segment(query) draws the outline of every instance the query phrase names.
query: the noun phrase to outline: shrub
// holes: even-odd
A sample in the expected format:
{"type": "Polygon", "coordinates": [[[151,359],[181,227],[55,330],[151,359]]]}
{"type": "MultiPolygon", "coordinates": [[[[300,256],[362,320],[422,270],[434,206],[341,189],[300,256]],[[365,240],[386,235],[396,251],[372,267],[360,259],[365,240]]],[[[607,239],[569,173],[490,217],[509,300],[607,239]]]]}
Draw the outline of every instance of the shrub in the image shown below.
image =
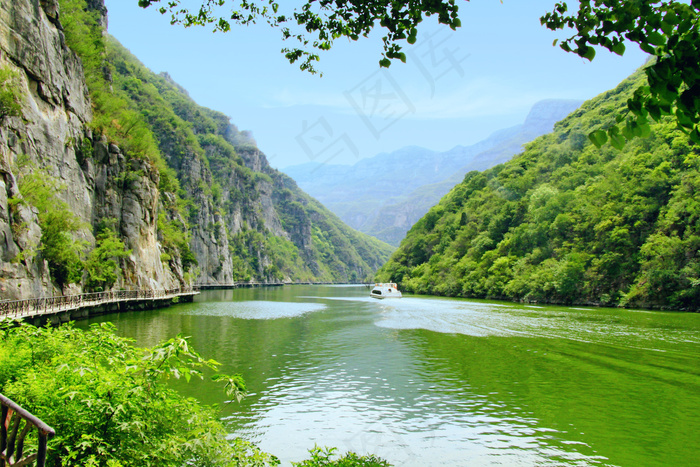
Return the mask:
{"type": "MultiPolygon", "coordinates": [[[[140,349],[133,346],[130,340],[116,336],[112,323],[95,324],[87,331],[76,330],[70,323],[57,328],[38,328],[26,325],[11,328],[0,324],[0,391],[56,429],[56,435],[49,443],[47,465],[52,466],[180,466],[187,465],[210,466],[258,466],[279,465],[277,459],[244,440],[228,441],[226,430],[217,419],[214,409],[201,406],[195,399],[182,396],[166,385],[169,378],[201,377],[201,370],[216,368],[218,363],[202,358],[181,335],[148,349],[140,349]]],[[[227,383],[229,396],[240,396],[245,389],[241,376],[216,376],[227,383]]]]}
{"type": "Polygon", "coordinates": [[[24,96],[20,91],[20,80],[19,73],[5,66],[0,68],[0,118],[7,116],[17,116],[21,115],[21,106],[24,100],[24,96]]]}

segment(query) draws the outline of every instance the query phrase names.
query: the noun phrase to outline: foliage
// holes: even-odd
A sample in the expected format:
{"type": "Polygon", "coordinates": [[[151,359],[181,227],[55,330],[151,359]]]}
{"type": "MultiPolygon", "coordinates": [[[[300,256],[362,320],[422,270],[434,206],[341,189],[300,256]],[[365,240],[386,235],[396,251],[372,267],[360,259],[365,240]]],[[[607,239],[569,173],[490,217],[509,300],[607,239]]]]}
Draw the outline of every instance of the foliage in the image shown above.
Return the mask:
{"type": "Polygon", "coordinates": [[[23,199],[12,199],[11,203],[27,202],[34,206],[37,210],[38,221],[42,232],[40,248],[43,258],[47,261],[52,277],[61,289],[66,285],[80,281],[82,276],[83,264],[82,259],[87,242],[76,238],[79,231],[85,227],[77,216],[72,212],[67,204],[58,198],[58,194],[62,189],[61,185],[43,169],[38,169],[30,165],[21,169],[23,172],[19,181],[19,188],[23,199]]]}
{"type": "Polygon", "coordinates": [[[118,276],[120,269],[117,260],[131,255],[131,250],[126,250],[124,243],[118,237],[115,231],[109,227],[104,227],[96,236],[96,242],[95,246],[86,259],[84,264],[87,275],[85,282],[85,287],[87,291],[92,291],[96,292],[108,290],[114,285],[118,276]]]}
{"type": "Polygon", "coordinates": [[[668,119],[651,125],[649,137],[634,140],[621,150],[582,143],[580,137],[607,125],[627,104],[635,89],[645,84],[645,74],[640,71],[611,91],[590,101],[555,127],[555,132],[532,141],[520,156],[484,172],[471,172],[412,228],[398,250],[377,275],[378,280],[399,282],[406,290],[421,293],[545,302],[640,306],[695,310],[700,303],[698,239],[700,228],[700,185],[698,147],[668,119]]]}
{"type": "Polygon", "coordinates": [[[312,458],[299,462],[292,462],[292,465],[298,467],[320,467],[324,466],[335,467],[387,467],[391,465],[385,460],[373,455],[367,455],[361,456],[353,452],[349,452],[337,459],[333,459],[337,450],[336,448],[331,448],[327,447],[321,448],[317,446],[309,450],[312,458]]]}
{"type": "MultiPolygon", "coordinates": [[[[626,41],[637,43],[641,49],[656,58],[646,67],[647,84],[638,87],[628,101],[628,109],[632,114],[624,126],[613,125],[604,132],[600,131],[592,136],[593,142],[599,146],[609,139],[612,145],[619,148],[628,140],[649,134],[648,116],[658,122],[665,115],[673,115],[680,129],[689,134],[693,142],[700,143],[700,28],[700,2],[661,1],[653,2],[622,2],[618,0],[589,1],[580,1],[576,14],[567,15],[568,8],[565,2],[557,3],[553,12],[542,17],[542,23],[552,30],[572,28],[577,32],[559,45],[564,50],[592,60],[595,55],[594,46],[601,46],[618,55],[624,55],[626,41]]],[[[624,116],[620,115],[617,123],[621,123],[624,116]]]]}
{"type": "MultiPolygon", "coordinates": [[[[361,36],[367,37],[373,28],[378,26],[384,30],[382,58],[379,65],[388,67],[394,58],[406,62],[406,56],[402,51],[401,40],[411,44],[416,42],[419,24],[425,17],[436,15],[439,22],[447,25],[454,29],[462,25],[457,16],[458,7],[454,1],[437,1],[399,2],[387,0],[375,0],[367,2],[344,0],[307,0],[301,7],[286,15],[279,11],[280,5],[273,0],[253,1],[243,1],[228,13],[220,13],[216,7],[222,7],[226,0],[204,1],[198,11],[183,7],[181,0],[174,0],[157,8],[162,14],[170,12],[172,24],[181,24],[186,27],[213,24],[215,30],[226,32],[230,30],[232,25],[246,25],[261,20],[281,29],[284,40],[293,39],[299,42],[299,46],[281,50],[292,64],[302,58],[300,69],[315,73],[314,62],[319,61],[319,55],[311,50],[323,51],[331,48],[335,40],[344,37],[355,41],[361,36]],[[301,28],[300,32],[292,31],[293,26],[301,28]],[[316,35],[315,39],[308,39],[307,34],[316,35]]],[[[139,6],[146,8],[154,4],[160,4],[161,0],[139,0],[139,6]]]]}
{"type": "Polygon", "coordinates": [[[21,86],[19,75],[20,74],[6,66],[2,66],[0,69],[0,118],[7,116],[16,116],[21,115],[21,107],[25,99],[24,95],[20,92],[21,86]]]}
{"type": "MultiPolygon", "coordinates": [[[[134,348],[129,340],[115,335],[113,324],[92,325],[89,331],[80,331],[69,324],[56,328],[38,328],[27,325],[0,328],[0,391],[17,402],[53,427],[57,434],[49,443],[48,466],[79,466],[178,466],[187,465],[214,466],[255,466],[278,465],[278,460],[243,440],[227,441],[225,429],[216,418],[214,409],[201,406],[194,399],[181,396],[167,385],[168,378],[202,377],[202,370],[216,368],[218,363],[203,358],[190,346],[188,340],[180,335],[149,349],[134,348]]],[[[243,384],[240,375],[225,377],[240,388],[243,384]]]]}
{"type": "Polygon", "coordinates": [[[60,0],[61,22],[64,28],[68,45],[80,56],[94,109],[94,114],[91,126],[98,132],[106,135],[112,141],[116,143],[131,157],[148,159],[160,166],[162,157],[158,148],[156,139],[146,124],[138,109],[134,109],[120,90],[115,90],[107,79],[105,74],[112,69],[105,60],[106,46],[99,19],[99,12],[87,8],[87,0],[60,0]]]}

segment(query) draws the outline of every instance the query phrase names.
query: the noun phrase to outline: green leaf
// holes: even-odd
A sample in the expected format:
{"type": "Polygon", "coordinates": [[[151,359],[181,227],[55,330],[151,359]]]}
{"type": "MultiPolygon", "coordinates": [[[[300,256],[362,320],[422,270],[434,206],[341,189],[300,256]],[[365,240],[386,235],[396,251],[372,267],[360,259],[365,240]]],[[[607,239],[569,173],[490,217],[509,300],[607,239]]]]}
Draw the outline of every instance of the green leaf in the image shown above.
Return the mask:
{"type": "Polygon", "coordinates": [[[639,99],[632,98],[627,101],[627,103],[628,107],[633,114],[640,116],[644,114],[644,110],[642,104],[639,99]]]}
{"type": "Polygon", "coordinates": [[[641,43],[640,44],[640,49],[649,54],[654,55],[656,51],[656,49],[651,45],[643,42],[641,43]]]}
{"type": "Polygon", "coordinates": [[[651,117],[656,121],[660,120],[661,114],[661,110],[659,106],[654,102],[648,102],[646,105],[646,109],[651,117]]]}
{"type": "Polygon", "coordinates": [[[657,31],[652,31],[647,34],[647,39],[652,45],[659,46],[664,45],[666,42],[666,38],[661,34],[657,31]]]}
{"type": "Polygon", "coordinates": [[[623,42],[618,42],[614,44],[613,43],[612,50],[617,55],[621,56],[623,55],[626,49],[626,48],[623,42]]]}
{"type": "Polygon", "coordinates": [[[379,63],[380,67],[387,68],[389,68],[391,64],[391,61],[387,58],[383,58],[383,59],[379,61],[379,63]]]}
{"type": "Polygon", "coordinates": [[[610,139],[610,144],[615,148],[619,150],[623,149],[626,143],[625,137],[619,133],[618,127],[613,127],[608,130],[608,135],[610,139]]]}
{"type": "Polygon", "coordinates": [[[638,135],[644,138],[645,138],[651,135],[651,128],[647,120],[639,121],[640,120],[637,121],[640,134],[638,135]]]}
{"type": "Polygon", "coordinates": [[[689,134],[691,141],[692,141],[697,144],[700,144],[700,132],[697,127],[689,134]]]}
{"type": "Polygon", "coordinates": [[[622,133],[627,140],[631,140],[632,139],[636,136],[635,131],[637,127],[634,121],[630,119],[628,119],[625,126],[623,127],[622,132],[622,133]]]}
{"type": "Polygon", "coordinates": [[[607,142],[608,136],[604,130],[597,130],[587,135],[591,141],[596,147],[600,148],[607,142]]]}

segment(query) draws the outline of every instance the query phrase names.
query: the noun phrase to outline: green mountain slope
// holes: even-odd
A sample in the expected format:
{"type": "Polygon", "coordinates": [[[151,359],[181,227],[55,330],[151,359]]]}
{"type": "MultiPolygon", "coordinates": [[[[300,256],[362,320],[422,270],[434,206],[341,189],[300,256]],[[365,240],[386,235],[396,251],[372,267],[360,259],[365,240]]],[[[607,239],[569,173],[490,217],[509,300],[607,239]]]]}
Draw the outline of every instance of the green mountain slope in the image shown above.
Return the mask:
{"type": "Polygon", "coordinates": [[[169,252],[171,267],[178,269],[177,262],[191,263],[200,284],[227,283],[243,280],[274,281],[354,281],[367,279],[388,257],[391,247],[347,227],[335,216],[299,189],[289,177],[271,168],[248,134],[241,132],[221,113],[199,106],[166,74],[157,75],[151,72],[113,38],[103,34],[103,8],[88,5],[84,0],[61,0],[62,18],[68,44],[82,58],[94,111],[93,129],[120,147],[127,159],[149,161],[158,171],[160,192],[159,241],[172,247],[169,252]]]}
{"type": "Polygon", "coordinates": [[[406,291],[443,295],[492,298],[540,302],[636,306],[700,310],[700,182],[698,148],[670,122],[653,124],[651,136],[635,139],[620,152],[607,145],[600,150],[588,142],[587,133],[614,123],[616,116],[625,112],[627,99],[645,77],[638,72],[613,90],[585,103],[580,109],[555,126],[555,131],[530,143],[522,155],[484,172],[471,172],[414,226],[388,263],[378,272],[377,279],[398,281],[406,291]]]}

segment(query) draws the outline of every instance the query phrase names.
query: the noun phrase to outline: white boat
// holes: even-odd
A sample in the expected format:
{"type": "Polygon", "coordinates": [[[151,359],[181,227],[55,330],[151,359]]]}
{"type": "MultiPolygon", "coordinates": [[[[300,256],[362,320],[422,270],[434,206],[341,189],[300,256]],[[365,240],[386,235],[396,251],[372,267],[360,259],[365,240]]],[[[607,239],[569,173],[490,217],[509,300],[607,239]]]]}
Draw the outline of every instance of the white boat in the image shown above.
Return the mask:
{"type": "Polygon", "coordinates": [[[370,297],[379,299],[392,298],[401,298],[402,296],[401,292],[398,289],[396,283],[375,283],[370,293],[370,297]]]}

